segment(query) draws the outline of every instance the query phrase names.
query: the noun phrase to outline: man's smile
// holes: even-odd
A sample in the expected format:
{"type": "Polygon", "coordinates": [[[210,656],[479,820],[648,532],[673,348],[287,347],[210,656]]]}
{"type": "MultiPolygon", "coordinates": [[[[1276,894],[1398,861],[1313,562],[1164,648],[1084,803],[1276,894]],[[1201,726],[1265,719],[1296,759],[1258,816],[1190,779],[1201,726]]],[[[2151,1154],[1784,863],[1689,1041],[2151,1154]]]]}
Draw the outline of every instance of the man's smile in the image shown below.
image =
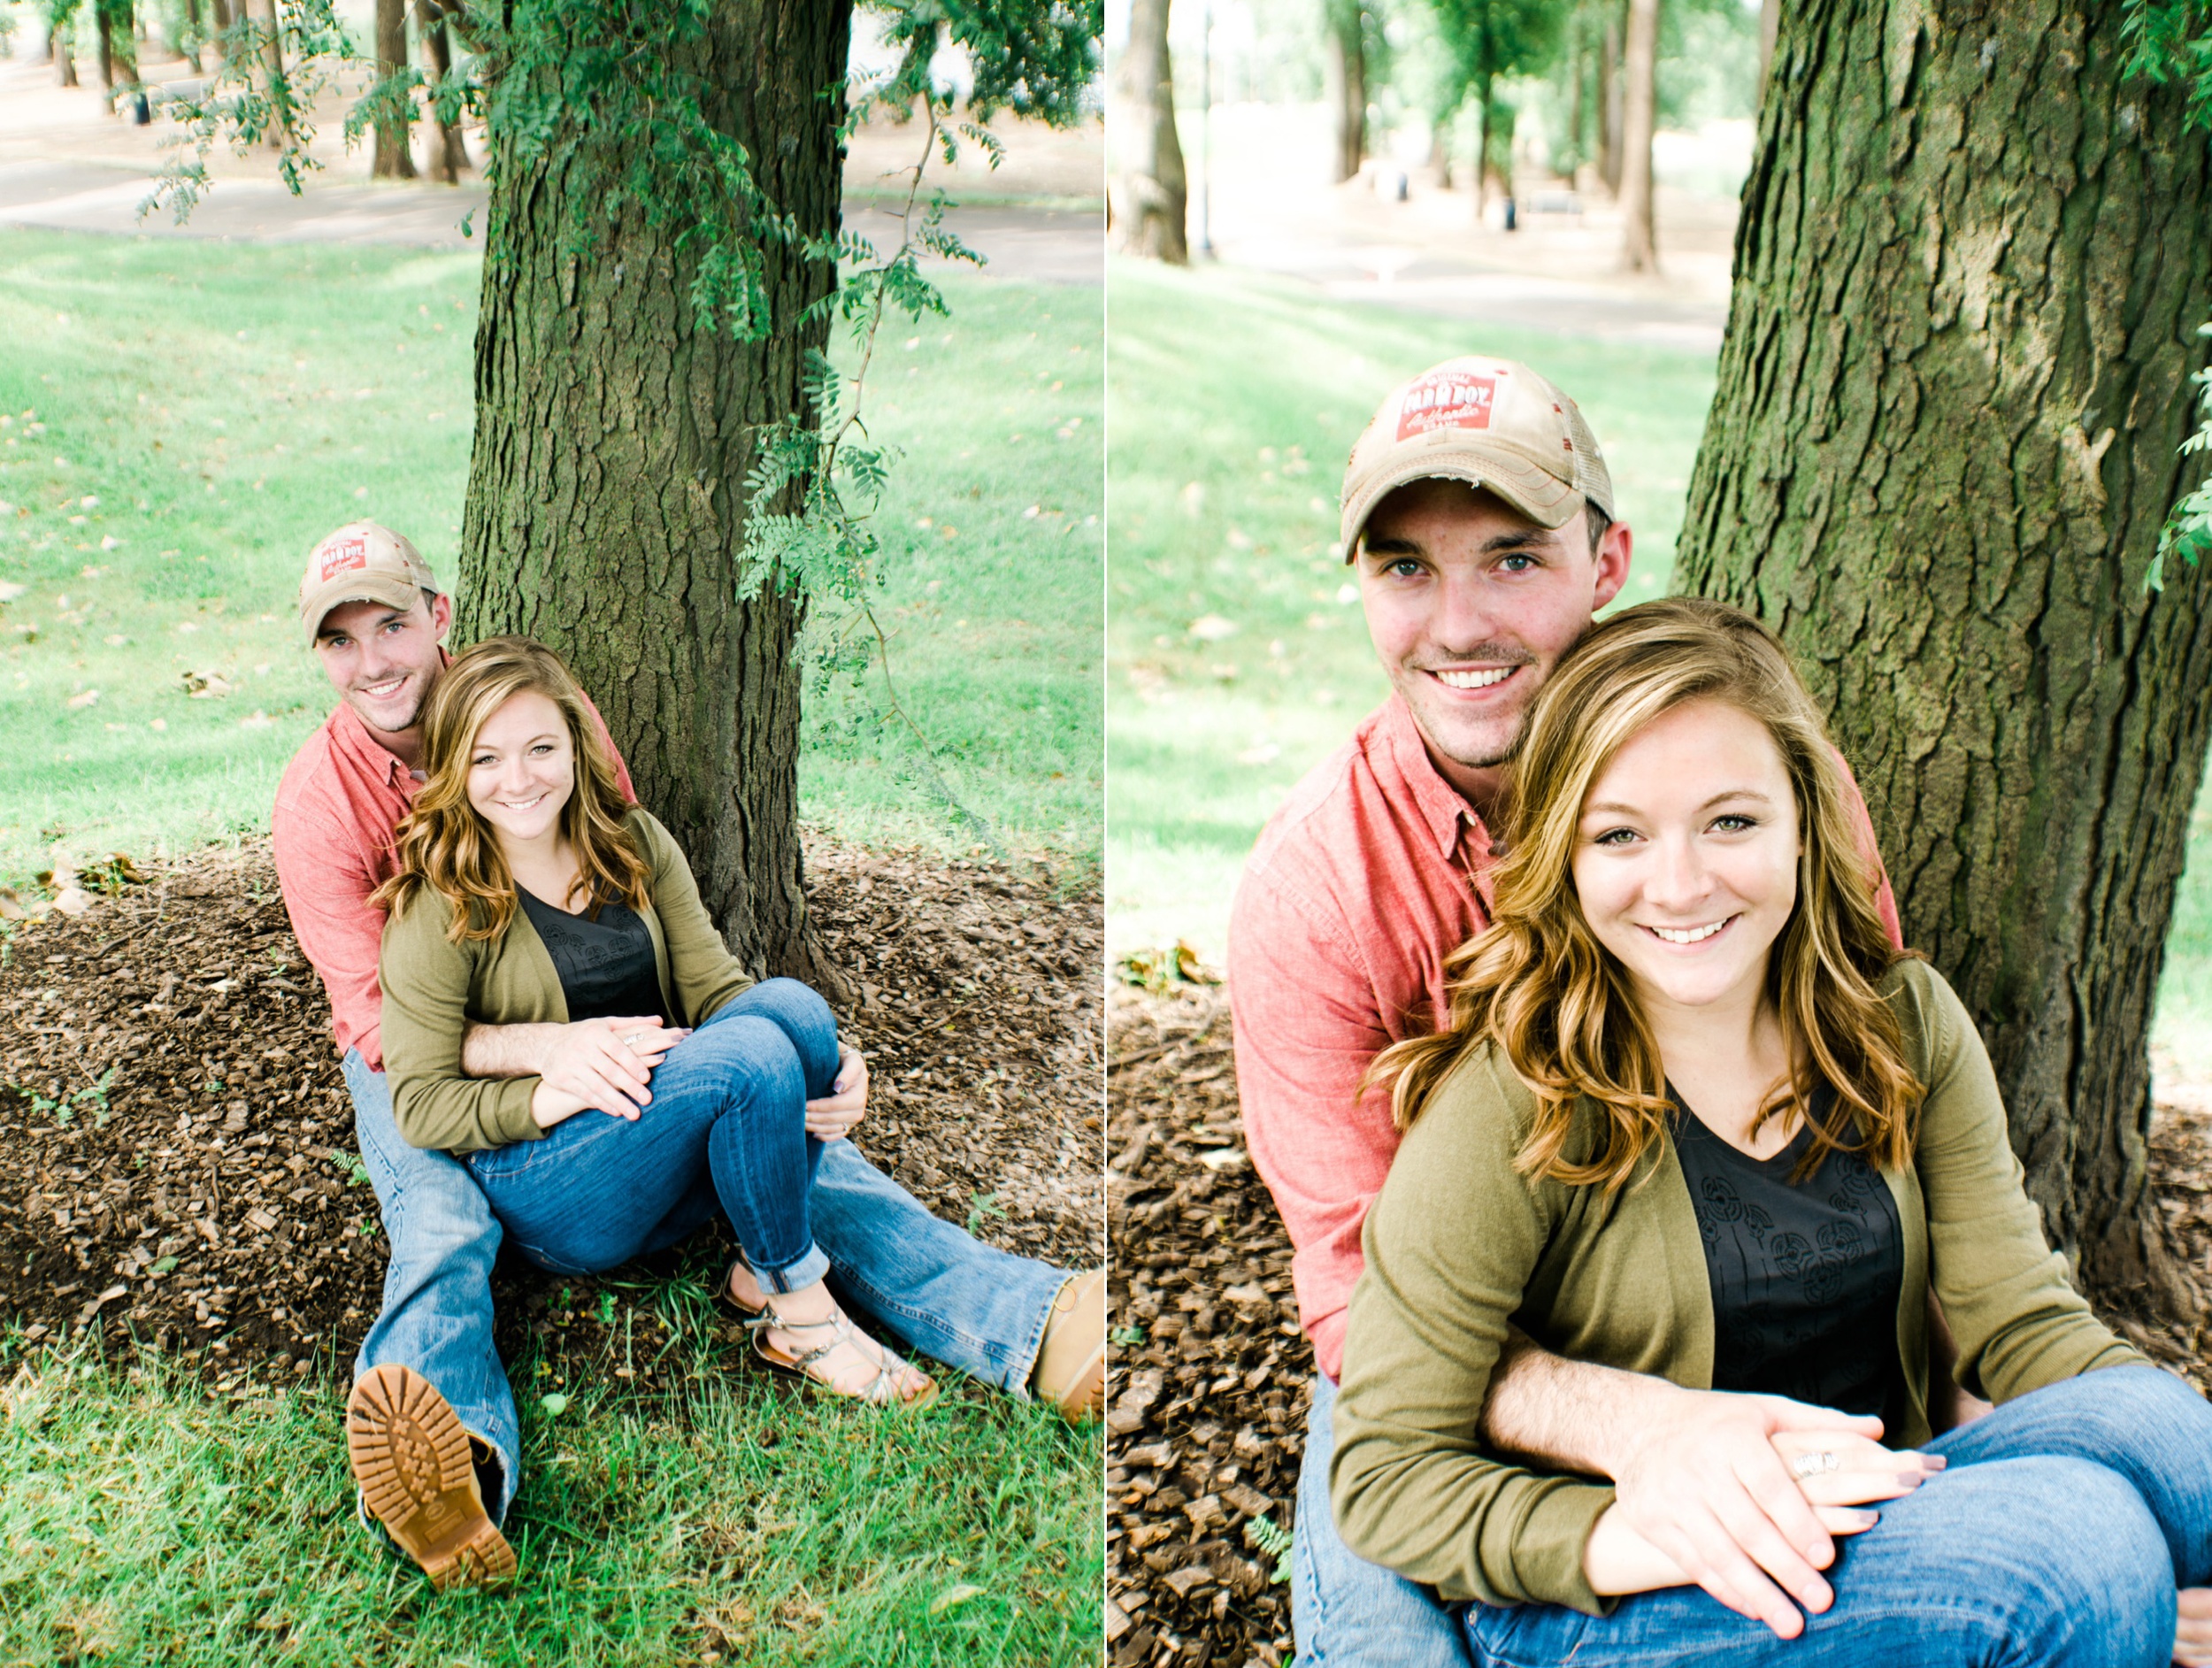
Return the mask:
{"type": "Polygon", "coordinates": [[[1502,684],[1522,668],[1519,665],[1507,666],[1485,668],[1425,668],[1429,676],[1447,688],[1463,693],[1482,691],[1502,684]]]}

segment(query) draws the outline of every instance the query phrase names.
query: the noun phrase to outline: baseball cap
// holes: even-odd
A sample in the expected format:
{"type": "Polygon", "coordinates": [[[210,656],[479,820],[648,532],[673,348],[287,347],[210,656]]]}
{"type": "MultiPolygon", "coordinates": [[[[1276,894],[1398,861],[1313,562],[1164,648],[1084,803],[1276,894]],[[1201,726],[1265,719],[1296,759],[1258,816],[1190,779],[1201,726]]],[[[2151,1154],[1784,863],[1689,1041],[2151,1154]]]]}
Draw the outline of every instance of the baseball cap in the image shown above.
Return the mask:
{"type": "Polygon", "coordinates": [[[1368,516],[1391,491],[1411,481],[1432,478],[1456,480],[1491,492],[1548,530],[1563,526],[1591,501],[1609,518],[1614,515],[1613,488],[1597,441],[1572,401],[1551,382],[1517,362],[1470,355],[1430,368],[1388,394],[1351,451],[1344,478],[1340,527],[1345,558],[1349,561],[1368,516]]]}
{"type": "Polygon", "coordinates": [[[412,607],[421,591],[439,589],[431,571],[410,540],[379,524],[364,521],[345,525],[324,538],[310,556],[299,590],[299,617],[311,648],[328,611],[344,603],[365,600],[403,610],[412,607]]]}

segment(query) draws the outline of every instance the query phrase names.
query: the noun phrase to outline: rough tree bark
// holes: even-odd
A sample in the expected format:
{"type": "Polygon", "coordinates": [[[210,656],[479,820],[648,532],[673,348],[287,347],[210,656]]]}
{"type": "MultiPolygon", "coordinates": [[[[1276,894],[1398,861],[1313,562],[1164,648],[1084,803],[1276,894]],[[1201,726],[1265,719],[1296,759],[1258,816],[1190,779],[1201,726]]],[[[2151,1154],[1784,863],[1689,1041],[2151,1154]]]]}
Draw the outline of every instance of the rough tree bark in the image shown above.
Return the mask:
{"type": "Polygon", "coordinates": [[[1129,38],[1111,80],[1108,123],[1115,154],[1114,171],[1109,181],[1110,215],[1117,247],[1123,252],[1179,265],[1187,263],[1187,182],[1175,122],[1171,67],[1168,42],[1169,0],[1132,0],[1129,38]]]}
{"type": "Polygon", "coordinates": [[[1649,272],[1656,268],[1652,147],[1655,121],[1655,73],[1660,0],[1628,0],[1619,195],[1623,213],[1622,268],[1631,272],[1649,272]]]}
{"type": "MultiPolygon", "coordinates": [[[[405,0],[375,0],[375,46],[380,76],[396,75],[406,68],[409,59],[405,0]]],[[[373,177],[412,179],[417,175],[411,151],[411,120],[396,117],[378,121],[373,134],[373,177]]]]}
{"type": "MultiPolygon", "coordinates": [[[[804,410],[804,354],[826,346],[827,320],[796,328],[799,311],[833,287],[831,266],[771,244],[765,258],[777,334],[741,344],[706,327],[687,297],[701,251],[627,206],[582,258],[571,253],[576,194],[592,189],[588,158],[569,148],[526,160],[500,135],[476,351],[476,432],[459,568],[457,642],[509,631],[541,638],[566,657],[604,714],[642,799],[687,852],[703,898],[734,955],[757,973],[790,973],[841,993],[808,924],[795,811],[801,679],[791,655],[800,611],[773,591],[740,599],[733,579],[745,528],[741,492],[759,428],[804,410]]],[[[744,143],[764,195],[806,233],[828,234],[839,225],[841,96],[850,27],[849,0],[720,0],[698,42],[665,48],[705,78],[708,119],[744,143]]]]}
{"type": "Polygon", "coordinates": [[[1324,101],[1333,124],[1333,164],[1335,181],[1340,182],[1357,175],[1365,156],[1366,86],[1361,0],[1325,0],[1324,101]]]}
{"type": "Polygon", "coordinates": [[[2188,375],[2205,357],[2193,330],[2212,312],[2212,182],[2203,134],[2185,131],[2181,95],[2121,81],[2120,9],[2070,0],[1806,0],[1785,14],[1736,244],[1732,309],[1675,572],[1681,589],[1737,602],[1776,627],[1828,713],[1874,811],[1909,938],[1955,984],[1989,1043],[2032,1198],[2092,1285],[2113,1295],[2149,1284],[2170,1303],[2194,1299],[2170,1271],[2146,1184],[2148,1025],[2212,716],[2212,575],[2176,564],[2162,596],[2144,588],[2161,524],[2191,475],[2176,451],[2193,415],[2188,375]]]}

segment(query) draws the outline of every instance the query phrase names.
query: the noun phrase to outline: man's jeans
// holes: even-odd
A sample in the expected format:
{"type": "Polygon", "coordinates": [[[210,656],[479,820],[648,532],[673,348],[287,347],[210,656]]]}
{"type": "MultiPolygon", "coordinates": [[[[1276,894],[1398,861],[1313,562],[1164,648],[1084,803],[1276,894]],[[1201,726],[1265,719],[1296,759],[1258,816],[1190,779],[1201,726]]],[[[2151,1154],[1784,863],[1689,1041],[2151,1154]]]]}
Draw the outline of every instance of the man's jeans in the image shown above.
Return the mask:
{"type": "MultiPolygon", "coordinates": [[[[349,1050],[342,1064],[354,1103],[358,1146],[380,1203],[390,1249],[382,1309],[356,1358],[356,1376],[386,1362],[410,1365],[444,1395],[465,1428],[493,1449],[506,1483],[487,1507],[501,1521],[519,1473],[519,1434],[512,1397],[492,1341],[491,1267],[503,1232],[467,1168],[444,1152],[411,1149],[398,1135],[386,1079],[349,1050]]],[[[814,1242],[828,1257],[831,1284],[849,1310],[880,1334],[1022,1400],[1065,1271],[987,1247],[954,1225],[941,1221],[865,1159],[849,1140],[824,1143],[807,1203],[814,1242]]]]}
{"type": "Polygon", "coordinates": [[[1467,1609],[1464,1623],[1481,1660],[1512,1664],[1593,1664],[1648,1665],[1694,1662],[1706,1668],[1835,1668],[1874,1663],[1934,1668],[2162,1668],[2175,1642],[2177,1588],[2212,1580],[2212,1410],[2194,1390],[2154,1367],[2131,1366],[2096,1370],[2020,1398],[1928,1444],[1949,1466],[1907,1497],[1880,1504],[1877,1526],[1839,1541],[1834,1604],[1788,1642],[1690,1587],[1633,1595],[1602,1619],[1551,1605],[1467,1609]]]}
{"type": "Polygon", "coordinates": [[[1298,1668],[1335,1664],[1398,1668],[1472,1668],[1467,1645],[1456,1618],[1425,1587],[1353,1554],[1339,1538],[1331,1509],[1327,1475],[1333,1448],[1332,1416],[1338,1388],[1324,1373],[1315,1373],[1294,1527],[1292,1604],[1298,1668]]]}

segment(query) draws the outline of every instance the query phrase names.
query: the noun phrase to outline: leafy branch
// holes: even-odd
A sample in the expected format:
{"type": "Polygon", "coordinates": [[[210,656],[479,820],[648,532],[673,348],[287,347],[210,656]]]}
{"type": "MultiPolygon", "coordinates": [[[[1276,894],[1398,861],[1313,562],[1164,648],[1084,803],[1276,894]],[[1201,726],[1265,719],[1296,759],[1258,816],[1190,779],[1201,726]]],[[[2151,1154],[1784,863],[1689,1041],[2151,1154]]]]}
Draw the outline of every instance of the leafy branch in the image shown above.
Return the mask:
{"type": "MultiPolygon", "coordinates": [[[[2160,85],[2181,81],[2187,88],[2186,125],[2212,134],[2212,0],[2127,0],[2123,29],[2130,49],[2124,73],[2160,85]]],[[[2212,476],[2208,477],[2174,505],[2161,532],[2157,550],[2146,576],[2146,589],[2162,589],[2166,557],[2176,551],[2193,568],[2212,550],[2212,476]]],[[[2179,449],[2183,456],[2212,454],[2212,370],[2193,373],[2190,380],[2198,387],[2199,423],[2179,449]]],[[[2199,337],[2212,337],[2212,322],[2199,327],[2199,337]]]]}

